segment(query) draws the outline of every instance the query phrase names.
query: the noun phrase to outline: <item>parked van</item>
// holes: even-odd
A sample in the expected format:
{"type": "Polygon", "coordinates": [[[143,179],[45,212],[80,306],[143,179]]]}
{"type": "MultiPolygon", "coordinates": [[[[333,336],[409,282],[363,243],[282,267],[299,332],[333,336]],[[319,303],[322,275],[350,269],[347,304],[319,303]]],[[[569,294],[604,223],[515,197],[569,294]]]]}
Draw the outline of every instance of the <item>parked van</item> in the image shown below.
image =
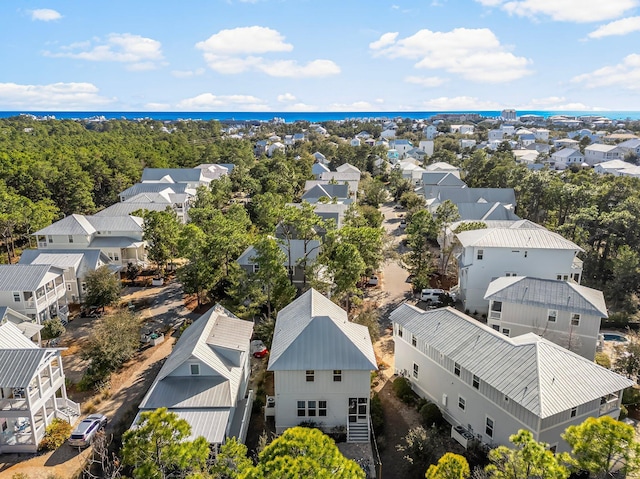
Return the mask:
{"type": "Polygon", "coordinates": [[[68,441],[69,445],[73,447],[86,447],[90,445],[97,432],[105,427],[107,423],[107,417],[101,414],[92,414],[80,422],[76,428],[72,433],[68,441]]]}
{"type": "Polygon", "coordinates": [[[435,304],[441,302],[441,295],[446,294],[446,292],[442,289],[422,289],[420,296],[420,300],[425,302],[428,304],[435,304]]]}

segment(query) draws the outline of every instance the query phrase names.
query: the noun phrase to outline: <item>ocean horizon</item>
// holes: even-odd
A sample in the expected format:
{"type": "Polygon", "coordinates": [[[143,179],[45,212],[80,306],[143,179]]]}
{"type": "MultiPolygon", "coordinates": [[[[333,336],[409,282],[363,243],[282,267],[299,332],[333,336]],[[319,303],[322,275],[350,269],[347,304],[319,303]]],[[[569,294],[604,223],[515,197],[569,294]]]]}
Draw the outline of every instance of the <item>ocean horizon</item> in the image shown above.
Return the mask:
{"type": "MultiPolygon", "coordinates": [[[[149,119],[161,121],[196,120],[206,121],[211,120],[244,122],[249,121],[265,122],[278,118],[287,123],[298,121],[307,121],[314,123],[330,121],[377,119],[392,118],[427,119],[439,114],[462,114],[466,113],[477,114],[487,118],[496,118],[500,116],[501,111],[481,111],[466,110],[462,111],[379,111],[363,112],[359,111],[333,112],[184,112],[168,111],[164,112],[154,111],[0,111],[0,118],[7,118],[24,114],[39,117],[51,117],[57,119],[69,119],[80,120],[101,117],[108,119],[119,119],[130,120],[149,119]]],[[[615,120],[640,120],[640,111],[556,111],[525,110],[517,111],[518,116],[527,115],[537,115],[546,118],[557,115],[563,115],[572,117],[589,116],[599,116],[615,120]]]]}

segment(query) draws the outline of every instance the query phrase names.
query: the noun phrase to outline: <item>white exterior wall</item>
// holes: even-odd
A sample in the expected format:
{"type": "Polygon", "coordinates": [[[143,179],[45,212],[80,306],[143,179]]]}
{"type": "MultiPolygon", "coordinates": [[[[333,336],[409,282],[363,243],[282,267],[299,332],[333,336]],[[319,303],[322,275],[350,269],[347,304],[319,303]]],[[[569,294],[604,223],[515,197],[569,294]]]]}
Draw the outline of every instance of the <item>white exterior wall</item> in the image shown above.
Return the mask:
{"type": "Polygon", "coordinates": [[[541,336],[592,361],[594,360],[601,319],[598,315],[589,316],[581,314],[579,326],[571,326],[571,320],[572,312],[559,310],[554,306],[542,307],[502,302],[502,312],[497,314],[491,310],[488,315],[488,325],[500,331],[506,328],[510,331],[509,337],[513,337],[532,332],[541,336]],[[549,309],[555,309],[557,313],[556,323],[547,321],[549,309]]]}
{"type": "Polygon", "coordinates": [[[468,247],[463,249],[460,259],[459,276],[460,299],[463,300],[464,309],[471,312],[488,313],[488,301],[483,299],[487,288],[492,280],[506,275],[528,276],[544,279],[557,279],[557,275],[566,276],[570,279],[572,274],[577,273],[581,275],[581,271],[573,270],[572,265],[577,250],[530,249],[502,248],[485,248],[468,247]],[[477,250],[483,250],[483,260],[477,260],[477,250]]]}
{"type": "Polygon", "coordinates": [[[43,236],[39,236],[37,240],[37,245],[38,249],[48,248],[57,249],[78,249],[87,248],[91,239],[90,235],[45,235],[43,236]],[[70,236],[73,240],[71,243],[69,240],[70,236]]]}
{"type": "MultiPolygon", "coordinates": [[[[418,343],[418,348],[411,346],[411,334],[405,331],[402,339],[394,335],[395,349],[395,366],[398,371],[405,370],[415,392],[437,404],[447,420],[454,425],[461,425],[476,435],[480,434],[483,443],[511,445],[508,437],[524,427],[537,434],[537,418],[512,401],[504,402],[503,396],[499,406],[483,394],[483,390],[492,395],[500,394],[481,381],[479,390],[472,387],[472,372],[462,370],[460,377],[454,376],[452,361],[449,370],[423,353],[424,344],[418,343]],[[486,434],[486,417],[491,418],[494,422],[493,439],[486,434]],[[465,398],[465,410],[458,408],[459,397],[465,398]],[[418,365],[418,379],[413,376],[413,363],[418,365]],[[443,404],[443,399],[446,394],[446,405],[443,404]],[[503,405],[511,408],[510,412],[503,405]]],[[[397,330],[397,323],[393,328],[397,330]]],[[[443,358],[445,362],[449,359],[443,358]]]]}
{"type": "Polygon", "coordinates": [[[44,285],[39,289],[43,288],[43,295],[38,299],[35,291],[31,292],[32,294],[30,301],[25,301],[25,291],[14,291],[20,293],[20,302],[14,301],[13,291],[0,291],[0,306],[6,306],[11,308],[18,312],[36,320],[38,324],[47,319],[51,319],[48,311],[50,306],[59,303],[66,304],[66,295],[67,289],[63,281],[62,284],[56,285],[48,294],[44,285]],[[63,301],[58,301],[63,298],[63,301]]]}
{"type": "Polygon", "coordinates": [[[275,401],[275,413],[276,433],[280,434],[288,428],[296,426],[304,421],[311,421],[321,423],[323,427],[331,428],[338,426],[346,427],[348,419],[348,404],[349,398],[370,398],[370,371],[364,371],[342,370],[342,382],[333,382],[333,371],[315,370],[313,382],[306,382],[306,371],[274,371],[275,401]],[[298,417],[297,412],[297,401],[327,401],[327,417],[298,417]]]}

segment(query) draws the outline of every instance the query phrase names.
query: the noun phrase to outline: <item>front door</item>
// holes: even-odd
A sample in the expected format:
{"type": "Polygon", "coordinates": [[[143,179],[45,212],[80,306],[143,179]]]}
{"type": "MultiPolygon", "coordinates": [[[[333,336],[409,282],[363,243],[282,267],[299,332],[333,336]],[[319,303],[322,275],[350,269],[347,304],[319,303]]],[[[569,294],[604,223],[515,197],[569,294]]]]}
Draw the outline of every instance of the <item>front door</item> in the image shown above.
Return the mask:
{"type": "Polygon", "coordinates": [[[350,423],[367,423],[368,417],[367,408],[368,410],[368,402],[369,398],[349,398],[348,419],[350,423]]]}

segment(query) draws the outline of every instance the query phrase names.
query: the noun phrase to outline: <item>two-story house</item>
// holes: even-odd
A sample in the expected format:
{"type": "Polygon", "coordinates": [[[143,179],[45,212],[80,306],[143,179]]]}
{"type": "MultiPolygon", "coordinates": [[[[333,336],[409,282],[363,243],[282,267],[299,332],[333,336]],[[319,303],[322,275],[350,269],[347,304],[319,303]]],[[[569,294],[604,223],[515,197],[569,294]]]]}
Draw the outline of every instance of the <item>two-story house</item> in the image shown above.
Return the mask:
{"type": "Polygon", "coordinates": [[[585,159],[584,155],[578,149],[568,148],[564,148],[559,150],[552,154],[550,159],[548,162],[551,167],[557,170],[563,170],[572,165],[576,165],[581,166],[585,159]]]}
{"type": "Polygon", "coordinates": [[[79,303],[83,302],[86,291],[86,275],[102,266],[110,263],[110,259],[103,253],[99,250],[50,249],[46,249],[36,249],[24,250],[20,259],[19,264],[30,264],[51,265],[63,270],[63,275],[68,303],[79,303]]]}
{"type": "Polygon", "coordinates": [[[20,330],[25,337],[31,340],[37,345],[41,345],[41,337],[40,332],[44,327],[36,323],[36,320],[28,317],[6,306],[0,306],[0,325],[10,322],[20,330]]]}
{"type": "Polygon", "coordinates": [[[489,302],[484,297],[490,282],[499,277],[508,276],[528,276],[545,279],[571,280],[580,283],[582,272],[582,261],[576,257],[578,253],[583,251],[579,246],[557,234],[531,222],[515,222],[511,228],[490,228],[478,230],[466,231],[456,234],[461,250],[458,256],[458,293],[465,309],[473,313],[488,313],[489,302]]]}
{"type": "Polygon", "coordinates": [[[185,329],[142,401],[134,425],[142,412],[164,407],[189,423],[192,431],[192,439],[203,435],[214,448],[224,443],[227,438],[235,437],[241,442],[245,441],[253,402],[253,391],[248,389],[250,370],[250,341],[253,330],[253,322],[239,319],[220,305],[216,305],[185,329]]]}
{"type": "Polygon", "coordinates": [[[62,269],[49,265],[36,265],[14,264],[12,265],[0,265],[0,306],[6,306],[36,321],[39,325],[46,320],[58,317],[63,323],[67,323],[68,313],[68,305],[66,297],[66,288],[64,282],[64,273],[62,269]]]}
{"type": "Polygon", "coordinates": [[[624,389],[635,383],[533,333],[511,338],[452,308],[425,311],[405,303],[391,313],[395,346],[395,371],[409,380],[415,393],[436,403],[451,426],[451,436],[465,446],[474,438],[492,446],[511,445],[508,437],[522,429],[531,430],[535,440],[550,444],[552,450],[567,451],[571,448],[560,436],[568,426],[580,424],[587,418],[607,415],[618,419],[624,389]]]}
{"type": "Polygon", "coordinates": [[[8,321],[0,326],[0,453],[35,453],[48,425],[56,418],[73,423],[80,416],[80,406],[67,398],[65,379],[60,348],[40,348],[25,336],[12,322],[8,321]]]}
{"type": "Polygon", "coordinates": [[[597,345],[601,319],[608,317],[606,305],[602,292],[570,281],[516,276],[497,278],[489,284],[484,299],[489,300],[488,326],[508,336],[513,337],[532,332],[574,352],[590,360],[594,359],[597,345]]]}
{"type": "Polygon", "coordinates": [[[625,153],[615,145],[608,145],[597,143],[589,145],[585,149],[585,161],[588,165],[593,166],[596,164],[611,160],[624,158],[625,153]]]}
{"type": "Polygon", "coordinates": [[[275,397],[268,398],[267,405],[275,417],[275,427],[278,434],[303,422],[312,422],[327,430],[334,428],[346,428],[348,442],[368,442],[370,434],[370,372],[378,369],[369,333],[366,327],[350,322],[344,310],[315,290],[310,289],[278,313],[268,367],[274,374],[275,397]]]}
{"type": "Polygon", "coordinates": [[[146,258],[145,241],[143,241],[143,219],[135,216],[119,216],[115,217],[99,216],[88,216],[72,214],[34,233],[37,240],[38,249],[92,249],[102,251],[113,264],[126,266],[128,263],[145,264],[146,258]]]}

